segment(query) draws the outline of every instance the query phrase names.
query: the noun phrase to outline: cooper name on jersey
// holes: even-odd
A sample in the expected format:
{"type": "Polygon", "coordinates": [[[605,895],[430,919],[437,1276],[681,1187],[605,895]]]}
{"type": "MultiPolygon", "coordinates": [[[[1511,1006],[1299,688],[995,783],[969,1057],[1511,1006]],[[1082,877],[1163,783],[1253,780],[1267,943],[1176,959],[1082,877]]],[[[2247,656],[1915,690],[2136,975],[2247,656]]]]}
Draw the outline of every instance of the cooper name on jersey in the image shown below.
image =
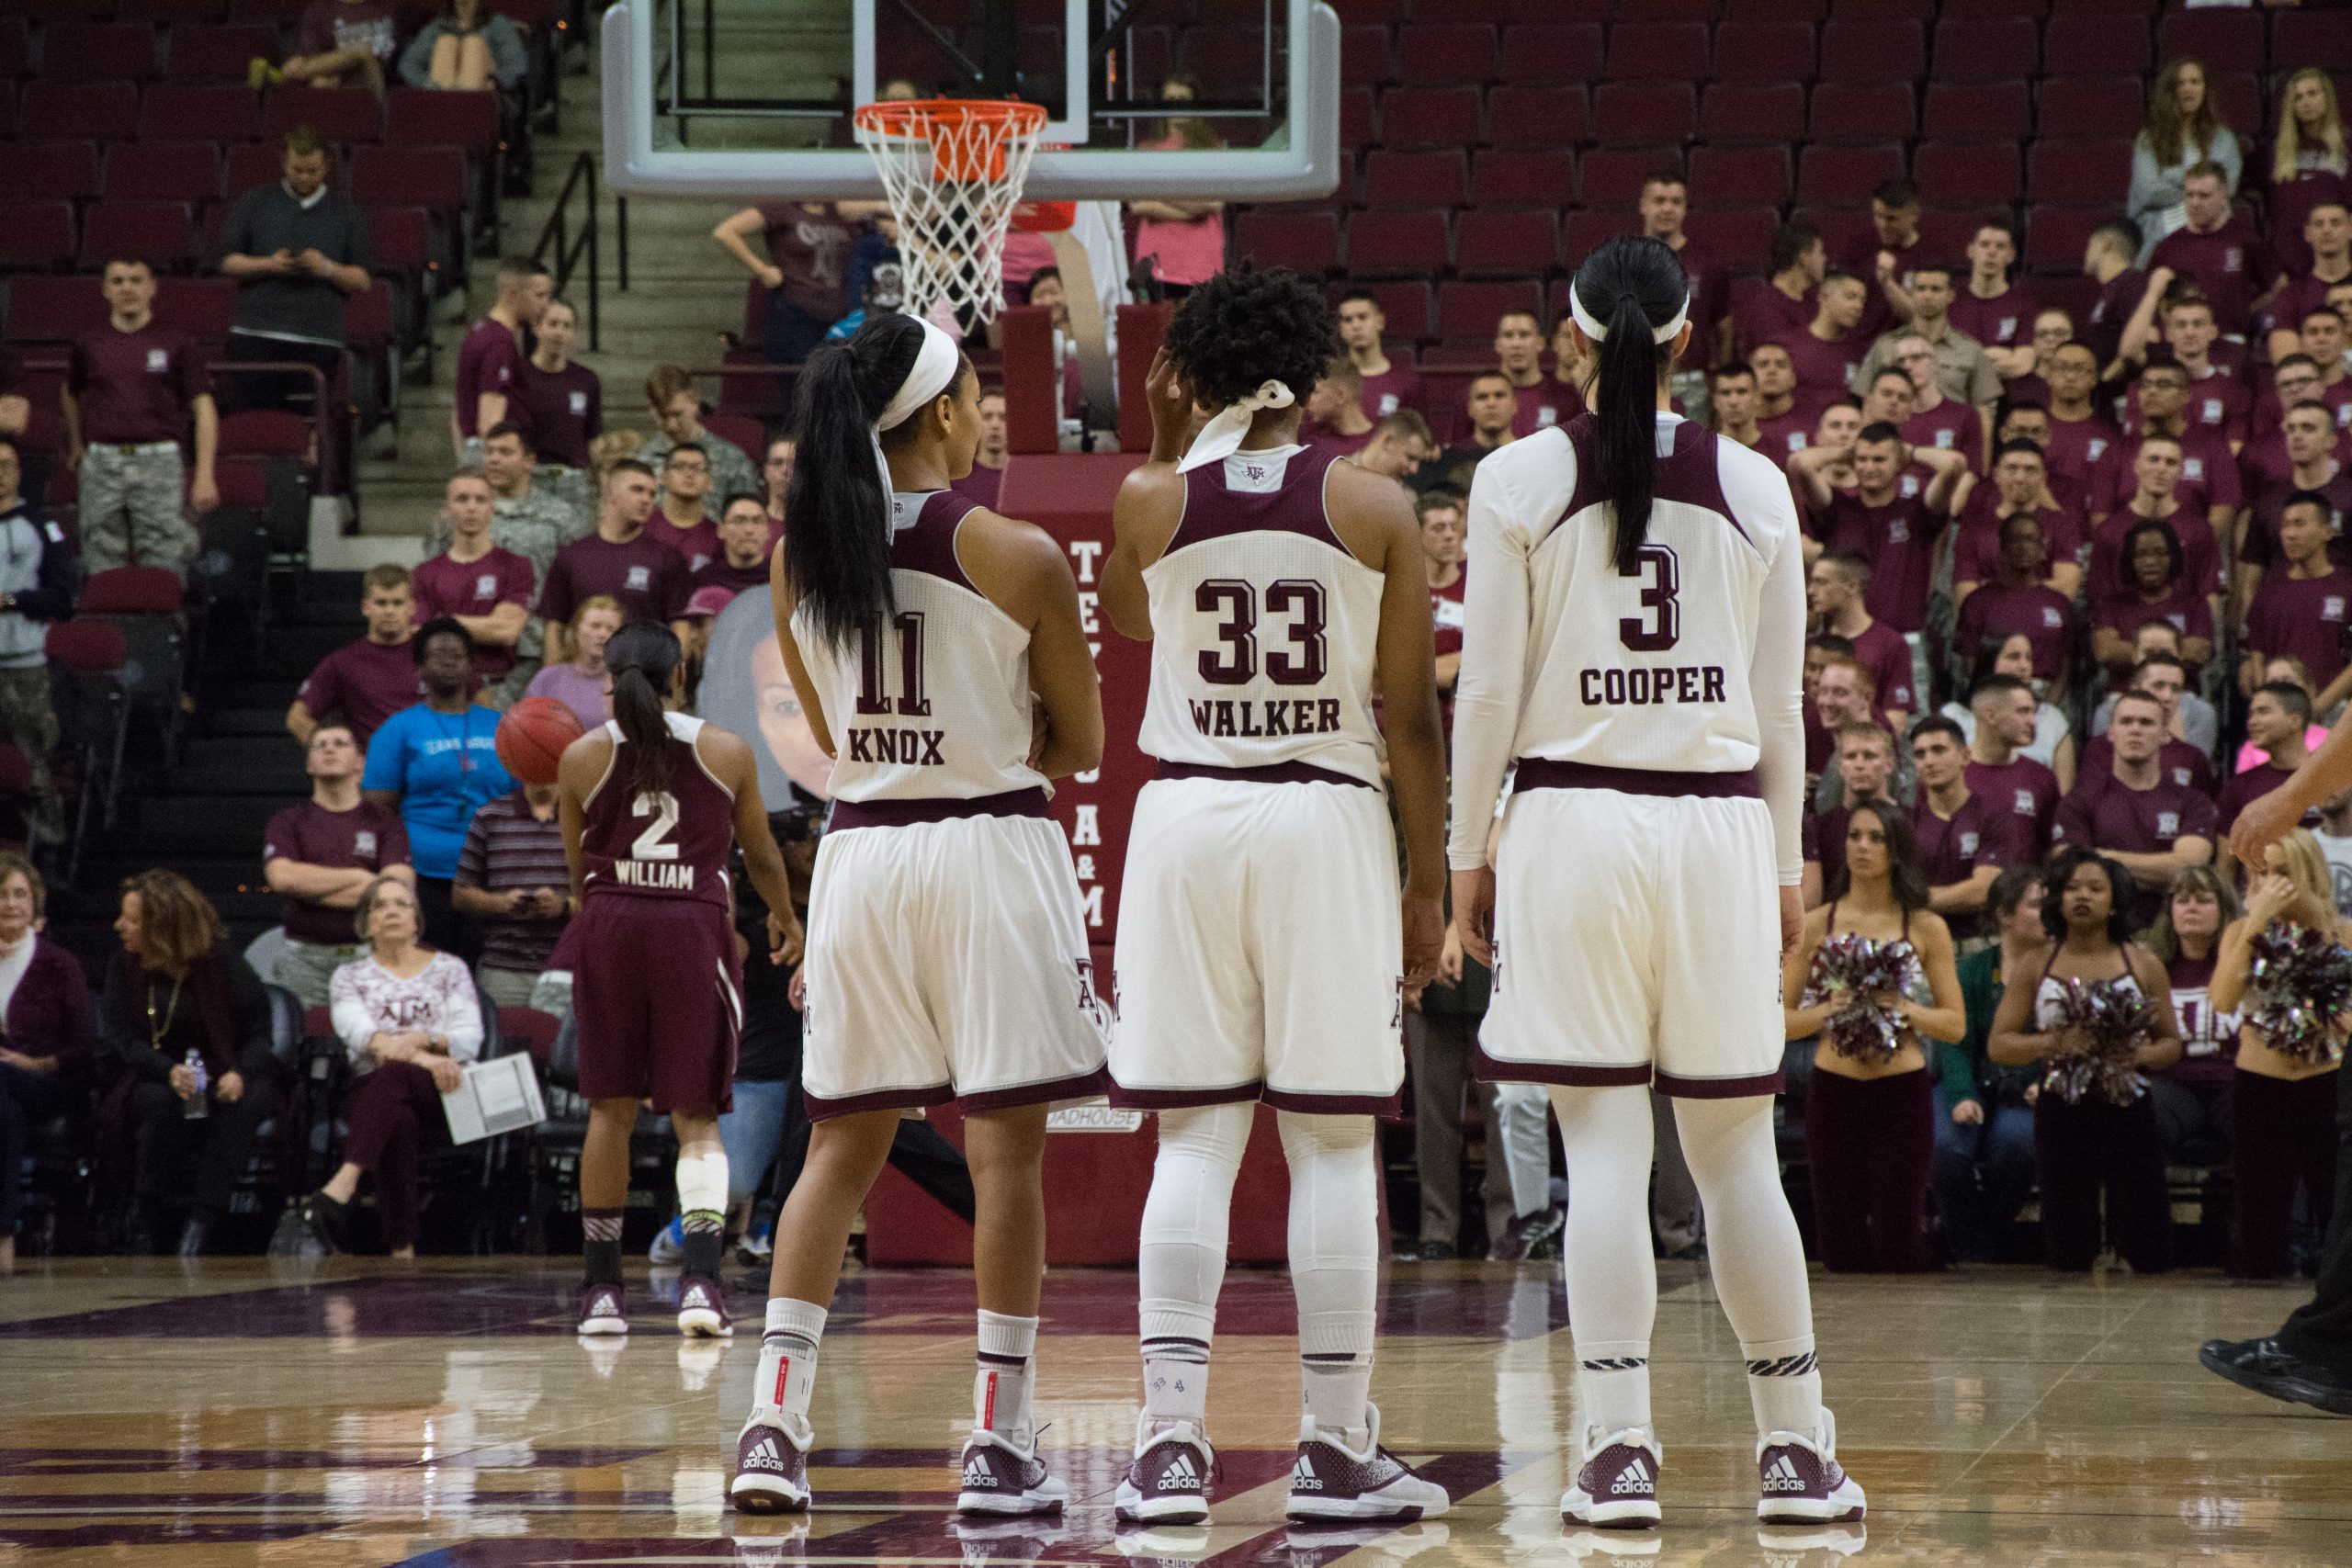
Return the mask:
{"type": "Polygon", "coordinates": [[[1258,700],[1238,699],[1186,700],[1195,727],[1201,736],[1216,738],[1276,738],[1339,733],[1342,728],[1340,702],[1337,698],[1258,700]]]}
{"type": "Polygon", "coordinates": [[[1720,704],[1725,700],[1726,685],[1724,668],[1713,664],[1657,667],[1588,667],[1579,671],[1579,695],[1586,706],[1620,706],[1686,704],[1720,704]]]}
{"type": "Polygon", "coordinates": [[[849,761],[901,765],[944,766],[946,761],[941,750],[945,729],[916,729],[874,727],[853,727],[846,731],[849,761]]]}

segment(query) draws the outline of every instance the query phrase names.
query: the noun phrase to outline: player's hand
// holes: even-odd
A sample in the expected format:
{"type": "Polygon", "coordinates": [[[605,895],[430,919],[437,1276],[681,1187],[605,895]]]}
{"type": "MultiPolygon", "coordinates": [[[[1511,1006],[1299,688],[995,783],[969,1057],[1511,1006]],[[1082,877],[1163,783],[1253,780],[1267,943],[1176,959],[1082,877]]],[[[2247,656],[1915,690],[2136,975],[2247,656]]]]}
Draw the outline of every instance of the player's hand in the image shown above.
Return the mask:
{"type": "Polygon", "coordinates": [[[2267,851],[2300,823],[2303,809],[2290,798],[2293,792],[2283,788],[2271,791],[2243,807],[2230,834],[2230,849],[2239,863],[2249,867],[2268,864],[2267,851]]]}
{"type": "Polygon", "coordinates": [[[1491,969],[1493,964],[1491,929],[1495,895],[1495,877],[1491,866],[1452,873],[1453,923],[1464,953],[1491,969]]]}
{"type": "Polygon", "coordinates": [[[1446,930],[1445,940],[1439,962],[1439,976],[1449,983],[1459,984],[1464,974],[1464,955],[1459,931],[1449,922],[1446,930]]]}
{"type": "Polygon", "coordinates": [[[805,962],[795,965],[788,983],[788,999],[795,1009],[805,1012],[807,1004],[807,982],[805,962]]]}
{"type": "Polygon", "coordinates": [[[1442,897],[1435,896],[1418,897],[1408,893],[1401,900],[1403,941],[1403,975],[1407,997],[1416,998],[1436,975],[1444,942],[1445,924],[1442,897]]]}
{"type": "Polygon", "coordinates": [[[1183,381],[1164,344],[1156,351],[1147,378],[1147,400],[1153,428],[1150,461],[1157,463],[1175,463],[1182,455],[1192,431],[1194,400],[1192,389],[1183,381]]]}
{"type": "Polygon", "coordinates": [[[1973,1099],[1960,1100],[1952,1106],[1951,1114],[1953,1123],[1962,1125],[1981,1125],[1984,1119],[1984,1108],[1980,1102],[1973,1099]]]}
{"type": "Polygon", "coordinates": [[[1050,727],[1043,700],[1033,692],[1030,700],[1030,714],[1032,724],[1031,743],[1026,761],[1033,769],[1036,768],[1045,751],[1050,734],[1050,727]]]}
{"type": "Polygon", "coordinates": [[[1804,914],[1800,888],[1793,886],[1783,886],[1779,890],[1779,906],[1781,953],[1785,956],[1795,950],[1802,937],[1804,924],[1804,914]]]}
{"type": "Polygon", "coordinates": [[[803,953],[804,931],[797,916],[788,910],[780,913],[771,908],[767,922],[770,945],[770,962],[775,965],[798,964],[803,953]]]}

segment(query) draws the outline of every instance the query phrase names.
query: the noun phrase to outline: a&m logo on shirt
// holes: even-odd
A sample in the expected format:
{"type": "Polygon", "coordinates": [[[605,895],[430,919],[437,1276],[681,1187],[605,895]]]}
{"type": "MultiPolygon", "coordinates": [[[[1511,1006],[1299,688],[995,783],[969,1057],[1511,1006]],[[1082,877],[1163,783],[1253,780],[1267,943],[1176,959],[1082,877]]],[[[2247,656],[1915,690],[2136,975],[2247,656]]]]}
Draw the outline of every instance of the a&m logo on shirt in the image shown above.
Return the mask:
{"type": "Polygon", "coordinates": [[[2086,445],[2086,461],[2097,462],[2103,455],[2109,444],[2104,438],[2096,436],[2089,439],[2086,445]]]}
{"type": "Polygon", "coordinates": [[[570,412],[576,416],[584,416],[587,410],[587,394],[582,390],[574,390],[569,393],[570,412]]]}
{"type": "Polygon", "coordinates": [[[1550,428],[1558,423],[1558,412],[1556,408],[1547,405],[1539,409],[1537,422],[1540,428],[1550,428]]]}
{"type": "Polygon", "coordinates": [[[2018,325],[2018,318],[2014,316],[2006,316],[2000,319],[1996,335],[2002,341],[2006,342],[2014,338],[2018,325]]]}
{"type": "Polygon", "coordinates": [[[633,592],[644,592],[650,589],[650,569],[641,565],[633,565],[628,569],[626,583],[628,590],[633,592]]]}
{"type": "Polygon", "coordinates": [[[1964,831],[1959,837],[1959,852],[1962,858],[1973,858],[1977,852],[1980,835],[1973,831],[1964,831]]]}
{"type": "Polygon", "coordinates": [[[1951,450],[1954,444],[1955,432],[1947,428],[1938,430],[1935,434],[1935,446],[1939,449],[1951,450]]]}
{"type": "Polygon", "coordinates": [[[1379,417],[1385,418],[1396,412],[1399,402],[1398,397],[1393,393],[1384,393],[1379,400],[1380,409],[1379,417]]]}
{"type": "Polygon", "coordinates": [[[2201,457],[2188,457],[2183,459],[2182,474],[2184,479],[2192,482],[2202,482],[2205,476],[2204,465],[2201,457]]]}
{"type": "Polygon", "coordinates": [[[2177,836],[2179,829],[2179,818],[2177,814],[2173,812],[2160,812],[2157,817],[2156,832],[2159,837],[2168,839],[2177,836]]]}
{"type": "MultiPolygon", "coordinates": [[[[1916,499],[1920,493],[1919,480],[1916,475],[1906,473],[1900,479],[1899,494],[1905,499],[1916,499]]],[[[1907,538],[1907,534],[1896,536],[1897,543],[1903,538],[1907,538]]]]}
{"type": "Polygon", "coordinates": [[[2341,622],[2345,617],[2346,599],[2340,595],[2327,595],[2323,602],[2321,618],[2325,621],[2341,622]]]}
{"type": "Polygon", "coordinates": [[[2056,606],[2045,605],[2042,609],[2042,617],[2045,629],[2061,629],[2064,626],[2064,617],[2056,606]]]}
{"type": "Polygon", "coordinates": [[[169,367],[169,355],[167,350],[161,348],[149,348],[146,356],[146,367],[150,374],[161,374],[167,373],[169,367]]]}
{"type": "Polygon", "coordinates": [[[2013,810],[2014,814],[2030,817],[2035,815],[2035,798],[2032,790],[2020,788],[2014,792],[2013,810]]]}
{"type": "Polygon", "coordinates": [[[1889,520],[1887,536],[1887,542],[1891,544],[1901,544],[1908,542],[1910,537],[1906,519],[1899,516],[1889,520]]]}
{"type": "Polygon", "coordinates": [[[2224,271],[2230,273],[2237,273],[2243,270],[2243,251],[2241,247],[2233,246],[2226,249],[2224,255],[2224,271]]]}
{"type": "Polygon", "coordinates": [[[361,829],[354,834],[353,852],[356,856],[373,857],[377,852],[377,836],[373,830],[361,829]]]}
{"type": "Polygon", "coordinates": [[[495,596],[498,585],[498,579],[494,573],[479,574],[476,580],[475,596],[479,599],[486,599],[495,596]]]}
{"type": "MultiPolygon", "coordinates": [[[[2190,785],[2192,778],[2191,769],[2184,766],[2172,769],[2173,780],[2177,786],[2186,787],[2190,785]]],[[[2175,827],[2166,825],[2176,822],[2176,818],[2168,815],[2160,818],[2159,834],[2170,835],[2177,830],[2175,827]]]]}
{"type": "Polygon", "coordinates": [[[2207,398],[2202,404],[2202,423],[2209,424],[2222,424],[2224,420],[2223,400],[2218,398],[2207,398]]]}

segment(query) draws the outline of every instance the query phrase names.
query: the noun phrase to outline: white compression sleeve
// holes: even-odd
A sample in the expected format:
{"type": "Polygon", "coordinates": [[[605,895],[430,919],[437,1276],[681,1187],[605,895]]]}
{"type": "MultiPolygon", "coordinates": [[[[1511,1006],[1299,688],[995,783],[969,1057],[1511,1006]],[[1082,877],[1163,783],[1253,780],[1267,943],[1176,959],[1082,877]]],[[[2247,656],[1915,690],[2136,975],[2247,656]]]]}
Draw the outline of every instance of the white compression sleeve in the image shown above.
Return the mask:
{"type": "Polygon", "coordinates": [[[1579,1419],[1589,1437],[1650,1426],[1648,1357],[1657,1303],[1657,1277],[1649,1228],[1648,1198],[1654,1130],[1646,1085],[1598,1088],[1555,1087],[1550,1090],[1566,1157],[1569,1198],[1563,1247],[1568,1311],[1577,1359],[1579,1419]]]}
{"type": "Polygon", "coordinates": [[[1232,1189],[1252,1123],[1255,1104],[1238,1103],[1159,1112],[1159,1149],[1142,1224],[1138,1257],[1139,1323],[1145,1368],[1147,1418],[1162,1421],[1205,1419],[1206,1366],[1226,1262],[1232,1189]]]}
{"type": "Polygon", "coordinates": [[[1449,862],[1453,870],[1475,870],[1487,865],[1487,840],[1521,723],[1530,620],[1530,533],[1517,516],[1522,506],[1505,480],[1503,465],[1482,464],[1472,483],[1467,513],[1464,644],[1456,683],[1449,862]]]}
{"type": "Polygon", "coordinates": [[[1277,1119],[1290,1176],[1288,1248],[1298,1315],[1305,1402],[1317,1426],[1359,1449],[1366,1439],[1380,1247],[1374,1130],[1372,1117],[1320,1115],[1279,1111],[1277,1119]]]}

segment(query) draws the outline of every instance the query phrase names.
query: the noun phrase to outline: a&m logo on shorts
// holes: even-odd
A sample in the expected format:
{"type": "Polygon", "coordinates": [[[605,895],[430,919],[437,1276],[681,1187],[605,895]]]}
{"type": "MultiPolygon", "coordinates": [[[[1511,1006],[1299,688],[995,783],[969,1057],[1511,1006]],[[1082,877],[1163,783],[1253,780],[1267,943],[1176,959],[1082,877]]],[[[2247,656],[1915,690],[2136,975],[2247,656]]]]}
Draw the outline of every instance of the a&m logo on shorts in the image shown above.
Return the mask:
{"type": "Polygon", "coordinates": [[[650,590],[650,569],[641,565],[628,567],[626,584],[628,591],[644,592],[650,590]]]}
{"type": "Polygon", "coordinates": [[[2159,837],[2168,839],[2177,836],[2179,829],[2179,818],[2177,812],[2160,812],[2157,817],[2156,832],[2159,837]]]}

